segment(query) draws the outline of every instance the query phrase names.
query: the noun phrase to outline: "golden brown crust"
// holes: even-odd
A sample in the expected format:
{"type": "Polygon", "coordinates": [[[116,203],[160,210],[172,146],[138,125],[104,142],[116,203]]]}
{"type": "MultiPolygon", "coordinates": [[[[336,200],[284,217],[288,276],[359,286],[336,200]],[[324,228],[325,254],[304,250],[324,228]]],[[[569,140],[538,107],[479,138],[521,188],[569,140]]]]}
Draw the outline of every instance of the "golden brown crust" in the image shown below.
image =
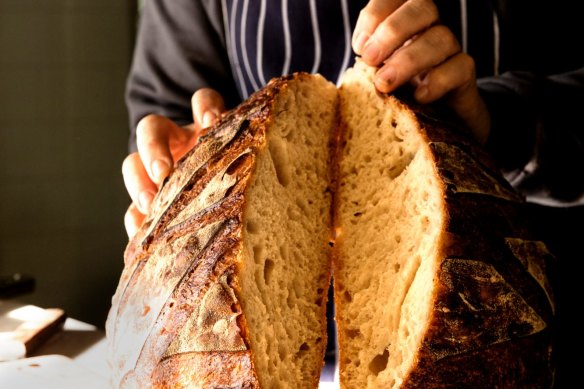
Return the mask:
{"type": "Polygon", "coordinates": [[[434,295],[434,307],[418,356],[418,362],[404,381],[403,388],[550,387],[553,382],[553,295],[547,279],[544,258],[552,258],[543,243],[535,241],[527,224],[523,198],[504,180],[486,153],[463,134],[448,129],[449,127],[418,113],[426,143],[444,192],[444,205],[447,216],[446,228],[439,243],[441,260],[434,295]]]}
{"type": "Polygon", "coordinates": [[[249,351],[242,351],[229,354],[222,352],[211,352],[176,354],[160,362],[152,375],[152,387],[157,388],[193,388],[193,382],[197,382],[197,388],[259,389],[259,384],[254,378],[252,358],[249,351]]]}
{"type": "Polygon", "coordinates": [[[150,213],[139,231],[128,245],[125,254],[125,265],[106,325],[114,385],[125,387],[150,387],[153,376],[157,386],[231,387],[252,388],[259,387],[250,352],[246,325],[238,298],[238,268],[242,258],[242,215],[245,203],[245,192],[250,182],[257,152],[265,146],[266,130],[273,115],[275,97],[290,80],[307,75],[297,74],[292,76],[276,79],[237,108],[225,114],[211,132],[179,162],[155,199],[150,213]],[[200,367],[196,369],[186,367],[190,363],[200,367]]]}
{"type": "MultiPolygon", "coordinates": [[[[257,152],[265,145],[265,132],[273,114],[274,97],[292,78],[306,76],[298,74],[275,80],[236,109],[227,113],[208,135],[178,163],[174,172],[166,181],[142,227],[125,251],[125,265],[106,325],[115,385],[129,387],[171,387],[260,388],[249,345],[248,327],[239,302],[238,268],[242,259],[242,221],[246,190],[253,172],[257,152]]],[[[417,364],[404,379],[404,387],[434,388],[517,387],[549,387],[553,381],[552,327],[554,295],[546,276],[546,257],[551,257],[544,245],[533,238],[524,221],[523,200],[500,175],[495,165],[484,151],[468,138],[416,107],[411,111],[421,123],[425,152],[433,161],[444,195],[444,211],[447,216],[446,229],[438,242],[441,261],[436,278],[433,311],[417,357],[417,364]]],[[[331,147],[339,152],[342,132],[341,127],[331,147]]],[[[337,172],[332,170],[331,191],[336,192],[337,172]]],[[[404,109],[411,109],[393,97],[387,97],[404,109]]],[[[338,204],[334,202],[332,210],[335,226],[338,204]]],[[[323,280],[323,295],[325,300],[329,280],[323,280]]],[[[339,331],[339,344],[346,342],[344,331],[339,331]]],[[[337,166],[339,155],[334,155],[330,166],[337,166]]],[[[335,271],[342,267],[334,257],[335,271]]],[[[335,302],[342,309],[342,298],[335,302]]]]}

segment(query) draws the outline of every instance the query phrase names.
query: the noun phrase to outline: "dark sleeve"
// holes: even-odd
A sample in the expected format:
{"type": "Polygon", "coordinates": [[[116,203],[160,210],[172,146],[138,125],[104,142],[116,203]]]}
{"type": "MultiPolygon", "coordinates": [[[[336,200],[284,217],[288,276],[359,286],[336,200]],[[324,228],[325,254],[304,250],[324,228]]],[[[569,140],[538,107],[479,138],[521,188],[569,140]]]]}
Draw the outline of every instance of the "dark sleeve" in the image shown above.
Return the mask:
{"type": "Polygon", "coordinates": [[[140,15],[139,26],[131,68],[128,76],[126,88],[126,102],[129,114],[131,134],[129,141],[130,152],[136,151],[135,128],[140,119],[149,114],[158,114],[163,115],[182,125],[193,122],[190,100],[193,93],[200,88],[209,87],[217,90],[225,97],[227,107],[235,105],[239,99],[230,68],[225,44],[221,4],[218,0],[147,0],[140,15]]]}
{"type": "Polygon", "coordinates": [[[581,117],[584,112],[584,67],[575,71],[545,77],[526,72],[511,72],[498,76],[478,80],[481,93],[488,106],[492,119],[492,128],[487,147],[500,164],[508,180],[531,201],[549,205],[561,205],[584,204],[584,122],[581,117]]]}

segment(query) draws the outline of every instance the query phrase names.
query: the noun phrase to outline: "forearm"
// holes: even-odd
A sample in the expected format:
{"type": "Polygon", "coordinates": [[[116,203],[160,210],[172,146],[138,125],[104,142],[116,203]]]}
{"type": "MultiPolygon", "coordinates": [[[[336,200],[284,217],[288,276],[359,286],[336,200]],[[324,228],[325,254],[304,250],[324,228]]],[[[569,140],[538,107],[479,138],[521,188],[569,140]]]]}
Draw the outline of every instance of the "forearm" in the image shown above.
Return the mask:
{"type": "Polygon", "coordinates": [[[491,113],[492,121],[491,134],[487,144],[489,150],[497,160],[509,181],[532,201],[560,205],[584,203],[584,128],[580,112],[584,106],[584,68],[573,72],[549,77],[539,77],[531,73],[507,73],[499,77],[486,78],[479,80],[479,87],[491,113]]]}
{"type": "Polygon", "coordinates": [[[196,90],[207,87],[217,90],[225,97],[227,105],[231,106],[237,103],[238,97],[233,81],[225,48],[220,1],[170,0],[148,0],[142,12],[134,56],[127,82],[126,99],[129,114],[131,133],[129,145],[130,151],[136,151],[135,131],[138,120],[149,114],[160,114],[182,125],[192,122],[191,97],[196,90]]]}

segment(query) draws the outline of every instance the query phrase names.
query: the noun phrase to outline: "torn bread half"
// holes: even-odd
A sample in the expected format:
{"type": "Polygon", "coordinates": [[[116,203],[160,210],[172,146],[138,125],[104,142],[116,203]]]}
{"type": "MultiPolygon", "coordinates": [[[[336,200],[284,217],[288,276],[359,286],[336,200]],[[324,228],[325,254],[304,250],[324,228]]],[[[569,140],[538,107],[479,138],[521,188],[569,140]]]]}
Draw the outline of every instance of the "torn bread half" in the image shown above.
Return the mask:
{"type": "Polygon", "coordinates": [[[330,248],[331,205],[330,172],[331,147],[337,120],[337,88],[320,76],[296,74],[274,80],[233,111],[228,112],[208,135],[180,161],[154,201],[151,213],[126,249],[125,265],[107,322],[107,333],[114,386],[133,388],[160,387],[240,388],[317,388],[327,340],[325,312],[331,273],[330,248]]]}
{"type": "Polygon", "coordinates": [[[503,178],[480,148],[451,126],[434,120],[394,97],[377,93],[373,84],[374,69],[359,63],[345,73],[340,89],[342,138],[339,151],[338,184],[335,202],[335,222],[336,232],[334,274],[336,314],[340,349],[340,380],[342,388],[406,388],[549,387],[553,381],[551,328],[553,312],[553,295],[546,276],[546,259],[551,256],[542,243],[534,241],[525,225],[521,198],[503,178]]]}

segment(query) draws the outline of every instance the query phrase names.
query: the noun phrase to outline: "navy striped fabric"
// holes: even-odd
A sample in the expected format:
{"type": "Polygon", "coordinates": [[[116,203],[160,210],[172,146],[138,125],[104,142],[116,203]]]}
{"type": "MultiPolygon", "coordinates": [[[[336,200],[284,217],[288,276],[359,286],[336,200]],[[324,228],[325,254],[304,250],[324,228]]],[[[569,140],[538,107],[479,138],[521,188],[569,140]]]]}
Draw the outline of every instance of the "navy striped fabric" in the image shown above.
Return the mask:
{"type": "MultiPolygon", "coordinates": [[[[367,4],[367,0],[222,0],[224,22],[230,61],[240,94],[244,98],[267,83],[271,78],[297,71],[317,72],[337,83],[342,72],[354,62],[354,54],[351,47],[351,36],[360,10],[367,4]]],[[[461,43],[463,49],[476,59],[478,77],[498,74],[498,29],[497,18],[489,0],[435,0],[440,12],[442,22],[451,28],[461,43]]]]}
{"type": "Polygon", "coordinates": [[[351,37],[359,12],[368,1],[362,0],[355,1],[347,0],[223,0],[224,18],[229,55],[234,75],[241,94],[244,98],[267,83],[271,78],[296,71],[318,72],[333,82],[338,80],[342,71],[353,63],[354,57],[351,47],[351,37]]]}

